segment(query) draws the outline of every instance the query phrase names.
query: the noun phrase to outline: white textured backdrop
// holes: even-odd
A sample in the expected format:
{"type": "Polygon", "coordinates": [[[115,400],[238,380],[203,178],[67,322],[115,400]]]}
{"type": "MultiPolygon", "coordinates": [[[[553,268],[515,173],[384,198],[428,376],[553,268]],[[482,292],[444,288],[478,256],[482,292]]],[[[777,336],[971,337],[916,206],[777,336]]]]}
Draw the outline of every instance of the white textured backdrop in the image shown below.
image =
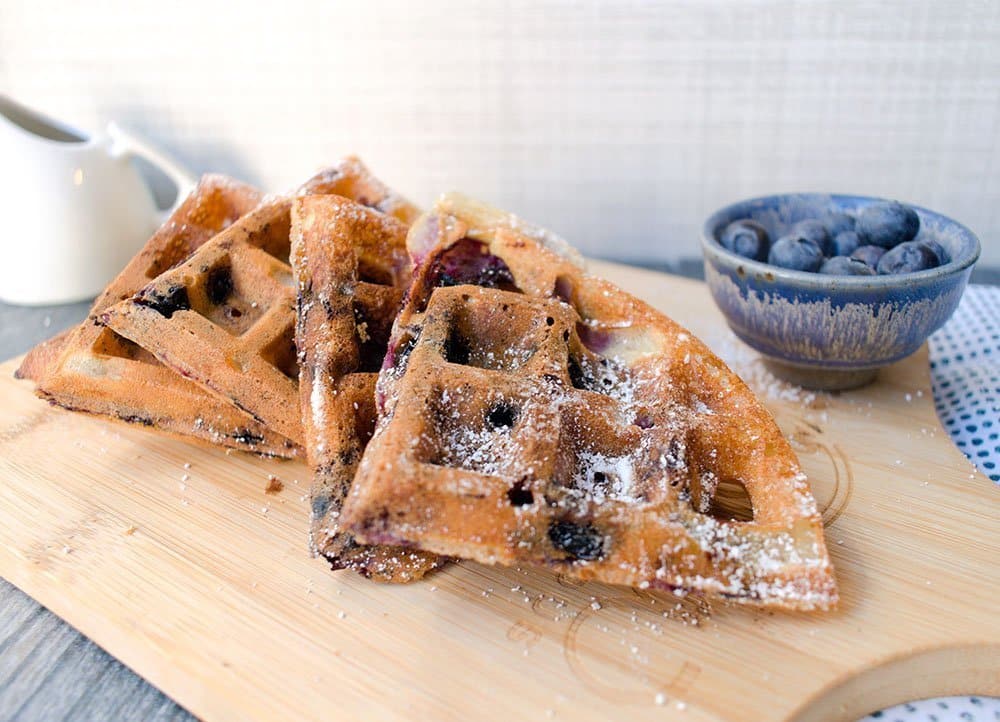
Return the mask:
{"type": "Polygon", "coordinates": [[[702,220],[714,207],[742,197],[784,190],[836,190],[892,196],[936,209],[963,221],[980,234],[989,263],[1000,261],[1000,2],[915,0],[894,2],[788,1],[622,2],[438,1],[232,3],[203,0],[78,2],[74,0],[0,0],[0,91],[88,130],[113,117],[158,142],[197,170],[219,169],[278,190],[297,182],[325,161],[357,151],[387,180],[423,204],[444,189],[459,188],[550,226],[592,254],[622,258],[666,259],[697,254],[696,237],[702,220]]]}

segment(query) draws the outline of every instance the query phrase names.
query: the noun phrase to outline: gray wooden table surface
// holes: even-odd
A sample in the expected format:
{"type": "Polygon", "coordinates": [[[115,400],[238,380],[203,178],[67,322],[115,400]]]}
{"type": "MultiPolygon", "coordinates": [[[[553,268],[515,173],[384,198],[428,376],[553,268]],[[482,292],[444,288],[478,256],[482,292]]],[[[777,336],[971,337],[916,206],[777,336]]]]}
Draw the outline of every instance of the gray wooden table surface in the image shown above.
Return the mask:
{"type": "MultiPolygon", "coordinates": [[[[4,579],[0,578],[0,721],[34,722],[144,720],[154,722],[196,719],[190,714],[99,647],[4,579]]],[[[30,309],[0,303],[0,360],[23,353],[36,343],[83,319],[90,307],[87,303],[30,309]]],[[[701,276],[701,262],[692,260],[662,269],[693,277],[701,276]]],[[[972,282],[1000,284],[1000,269],[977,269],[972,282]]]]}

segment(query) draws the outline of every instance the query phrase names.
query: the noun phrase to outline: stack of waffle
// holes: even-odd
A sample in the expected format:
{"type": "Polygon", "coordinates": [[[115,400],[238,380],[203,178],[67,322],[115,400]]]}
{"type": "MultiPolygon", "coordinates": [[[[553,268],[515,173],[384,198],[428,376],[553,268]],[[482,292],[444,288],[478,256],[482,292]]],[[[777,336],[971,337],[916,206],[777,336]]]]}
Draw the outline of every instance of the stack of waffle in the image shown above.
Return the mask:
{"type": "Polygon", "coordinates": [[[96,302],[85,324],[32,350],[18,373],[36,381],[39,395],[58,405],[277,458],[305,455],[313,470],[311,548],[337,568],[348,568],[382,581],[413,581],[453,557],[503,565],[534,564],[583,580],[711,594],[740,602],[803,610],[831,608],[838,599],[816,506],[790,446],[751,391],[695,337],[641,301],[585,271],[578,253],[555,235],[458,194],[445,195],[423,216],[352,157],[310,179],[292,195],[265,198],[247,185],[208,175],[96,302]],[[750,507],[741,516],[719,504],[723,487],[743,488],[750,507]]]}

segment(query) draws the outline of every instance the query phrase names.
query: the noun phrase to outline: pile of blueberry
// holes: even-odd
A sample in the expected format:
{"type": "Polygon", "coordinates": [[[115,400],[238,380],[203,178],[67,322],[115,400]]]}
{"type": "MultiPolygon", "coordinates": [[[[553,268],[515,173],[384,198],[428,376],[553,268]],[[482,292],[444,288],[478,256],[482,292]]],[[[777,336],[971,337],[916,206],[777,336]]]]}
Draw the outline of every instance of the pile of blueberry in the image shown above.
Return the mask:
{"type": "Polygon", "coordinates": [[[742,256],[787,269],[836,275],[902,274],[933,268],[948,262],[947,253],[938,242],[929,239],[914,241],[920,229],[920,218],[913,209],[900,203],[894,201],[868,205],[855,215],[837,211],[830,214],[823,220],[809,219],[797,222],[782,236],[772,243],[765,228],[758,222],[748,219],[734,221],[725,228],[719,240],[724,247],[742,256]]]}

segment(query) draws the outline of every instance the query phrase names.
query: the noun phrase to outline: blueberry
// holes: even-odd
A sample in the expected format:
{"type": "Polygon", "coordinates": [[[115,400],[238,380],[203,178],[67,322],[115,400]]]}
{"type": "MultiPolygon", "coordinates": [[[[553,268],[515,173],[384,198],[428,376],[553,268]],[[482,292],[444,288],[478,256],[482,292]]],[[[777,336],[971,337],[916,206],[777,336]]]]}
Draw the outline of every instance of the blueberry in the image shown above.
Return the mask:
{"type": "Polygon", "coordinates": [[[865,208],[859,213],[857,221],[857,230],[865,244],[878,246],[888,249],[912,240],[918,233],[920,225],[919,217],[913,209],[898,202],[892,201],[883,203],[876,203],[865,208]]]}
{"type": "Polygon", "coordinates": [[[786,235],[775,242],[770,251],[768,258],[768,263],[781,267],[794,270],[814,272],[818,270],[823,260],[823,254],[818,245],[810,239],[795,235],[786,235]]]}
{"type": "Polygon", "coordinates": [[[947,252],[940,243],[932,239],[924,239],[917,242],[929,249],[934,255],[938,261],[937,265],[942,265],[949,262],[949,257],[947,252]]]}
{"type": "Polygon", "coordinates": [[[568,360],[568,365],[567,370],[573,387],[580,389],[590,389],[594,381],[591,375],[585,372],[579,360],[575,358],[571,355],[568,360]]]}
{"type": "Polygon", "coordinates": [[[875,270],[862,261],[839,255],[824,261],[819,272],[823,274],[838,275],[875,275],[875,270]]]}
{"type": "Polygon", "coordinates": [[[588,561],[602,558],[605,554],[605,538],[596,527],[588,523],[581,524],[570,521],[562,520],[552,522],[548,531],[548,535],[554,547],[567,553],[570,557],[580,560],[588,561]]]}
{"type": "Polygon", "coordinates": [[[830,252],[831,237],[822,221],[814,219],[807,219],[798,222],[792,228],[789,234],[803,237],[810,240],[818,246],[825,255],[830,252]]]}
{"type": "Polygon", "coordinates": [[[501,258],[489,253],[486,244],[469,238],[463,238],[442,253],[435,261],[431,271],[431,286],[452,286],[469,284],[509,291],[519,291],[509,267],[501,258]]]}
{"type": "Polygon", "coordinates": [[[847,231],[854,231],[856,226],[856,220],[853,216],[843,212],[835,211],[829,214],[824,221],[827,230],[831,238],[835,238],[840,233],[847,231]]]}
{"type": "Polygon", "coordinates": [[[879,261],[886,251],[881,247],[869,245],[862,245],[850,254],[850,257],[863,262],[873,269],[877,267],[879,261]]]}
{"type": "Polygon", "coordinates": [[[724,230],[720,239],[721,244],[727,249],[744,257],[763,262],[766,259],[770,243],[767,232],[761,224],[749,219],[742,219],[730,223],[724,230]]]}
{"type": "Polygon", "coordinates": [[[169,320],[175,312],[191,309],[187,288],[183,285],[173,283],[164,292],[152,286],[143,289],[136,297],[135,303],[152,309],[169,320]]]}
{"type": "Polygon", "coordinates": [[[901,244],[886,252],[879,261],[877,268],[879,274],[898,274],[909,273],[933,268],[938,265],[938,259],[930,248],[918,242],[909,241],[901,244]]]}
{"type": "Polygon", "coordinates": [[[854,230],[844,230],[834,236],[829,249],[831,254],[835,256],[848,256],[856,250],[861,244],[859,235],[854,230]]]}

